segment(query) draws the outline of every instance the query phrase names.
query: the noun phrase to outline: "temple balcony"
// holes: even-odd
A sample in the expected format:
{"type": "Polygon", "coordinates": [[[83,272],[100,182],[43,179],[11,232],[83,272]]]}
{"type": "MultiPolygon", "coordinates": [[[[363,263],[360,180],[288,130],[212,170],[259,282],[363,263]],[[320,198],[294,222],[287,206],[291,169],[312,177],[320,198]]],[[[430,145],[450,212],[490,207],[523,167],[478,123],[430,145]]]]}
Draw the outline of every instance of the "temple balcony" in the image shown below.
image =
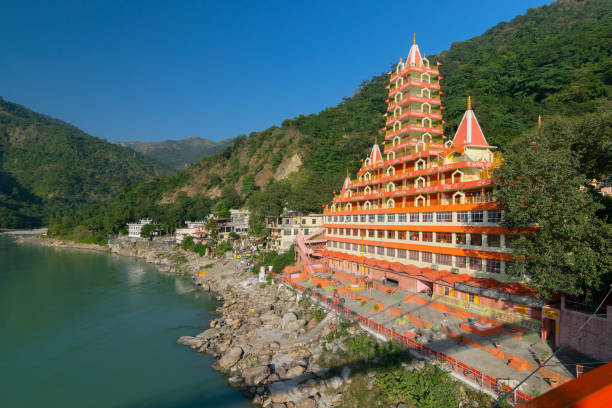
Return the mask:
{"type": "Polygon", "coordinates": [[[405,80],[404,83],[398,86],[397,85],[390,87],[389,92],[389,97],[393,96],[398,92],[402,91],[410,87],[425,88],[436,90],[440,90],[440,85],[436,83],[427,82],[414,80],[405,80]]]}
{"type": "Polygon", "coordinates": [[[411,117],[424,118],[428,118],[438,120],[442,119],[441,113],[431,113],[419,111],[412,110],[405,111],[398,116],[394,116],[386,120],[386,125],[392,125],[392,124],[405,118],[411,117]]]}
{"type": "Polygon", "coordinates": [[[390,82],[394,82],[399,78],[411,72],[427,73],[431,75],[439,76],[439,71],[437,68],[425,67],[421,67],[406,65],[404,69],[398,73],[395,72],[391,74],[390,78],[390,82]]]}
{"type": "Polygon", "coordinates": [[[441,101],[438,97],[437,99],[433,98],[429,98],[418,96],[411,95],[404,98],[397,102],[390,103],[386,111],[393,111],[397,107],[399,107],[409,102],[414,102],[427,103],[437,105],[441,105],[441,101]]]}

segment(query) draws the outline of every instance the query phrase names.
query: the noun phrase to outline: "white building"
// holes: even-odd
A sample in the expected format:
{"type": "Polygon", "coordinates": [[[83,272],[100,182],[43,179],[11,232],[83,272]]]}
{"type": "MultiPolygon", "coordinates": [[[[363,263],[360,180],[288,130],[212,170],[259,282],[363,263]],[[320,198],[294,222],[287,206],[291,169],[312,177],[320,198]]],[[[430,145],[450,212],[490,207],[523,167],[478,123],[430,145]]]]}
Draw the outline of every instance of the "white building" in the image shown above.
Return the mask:
{"type": "Polygon", "coordinates": [[[188,228],[182,228],[176,229],[175,233],[176,243],[181,244],[185,237],[189,237],[203,239],[207,234],[206,229],[206,225],[207,221],[199,220],[201,221],[185,221],[186,227],[188,228]]]}
{"type": "Polygon", "coordinates": [[[231,230],[237,234],[241,236],[248,234],[249,211],[245,209],[244,210],[230,209],[231,219],[231,230]]]}
{"type": "Polygon", "coordinates": [[[140,233],[143,226],[152,222],[152,220],[148,218],[142,218],[144,219],[140,219],[138,223],[129,223],[127,224],[128,228],[128,237],[131,238],[140,238],[140,233]]]}
{"type": "Polygon", "coordinates": [[[300,233],[306,237],[323,227],[323,218],[322,214],[316,214],[312,213],[307,215],[299,215],[289,212],[288,215],[276,216],[270,216],[266,217],[267,221],[267,228],[269,231],[268,244],[268,248],[277,251],[286,251],[295,241],[295,237],[300,233]]]}

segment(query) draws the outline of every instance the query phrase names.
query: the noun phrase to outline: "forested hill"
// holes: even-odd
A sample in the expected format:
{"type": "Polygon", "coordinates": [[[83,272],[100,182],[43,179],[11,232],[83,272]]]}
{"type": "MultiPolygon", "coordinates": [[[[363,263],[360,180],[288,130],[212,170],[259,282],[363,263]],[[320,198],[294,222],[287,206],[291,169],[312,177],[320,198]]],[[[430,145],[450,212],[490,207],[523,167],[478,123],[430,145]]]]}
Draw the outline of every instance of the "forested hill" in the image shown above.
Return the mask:
{"type": "MultiPolygon", "coordinates": [[[[128,209],[132,216],[161,216],[171,205],[173,217],[165,218],[167,228],[190,211],[196,201],[214,200],[221,209],[246,203],[253,213],[254,233],[260,232],[264,215],[277,213],[286,207],[301,211],[321,211],[321,205],[330,202],[332,191],[339,189],[347,170],[354,174],[384,123],[387,75],[381,74],[361,84],[351,97],[345,97],[340,104],[317,113],[284,120],[281,126],[237,137],[233,145],[194,165],[170,179],[132,191],[105,204],[78,215],[68,227],[81,224],[101,235],[116,231],[128,209]],[[98,217],[112,221],[113,229],[96,227],[98,217]],[[144,208],[142,203],[157,202],[159,206],[144,208]]],[[[428,57],[432,63],[441,62],[444,114],[446,122],[445,135],[452,136],[465,109],[467,96],[471,95],[475,112],[490,143],[505,149],[513,139],[536,124],[537,114],[542,114],[545,122],[557,114],[578,117],[597,110],[610,96],[612,80],[611,55],[612,27],[611,0],[572,1],[568,0],[530,10],[509,22],[500,23],[483,34],[467,41],[454,43],[448,51],[428,57]]],[[[406,56],[396,55],[388,58],[394,61],[406,56]]]]}
{"type": "Polygon", "coordinates": [[[0,227],[9,228],[35,226],[46,223],[49,216],[60,216],[94,202],[108,199],[128,187],[152,177],[158,177],[168,173],[162,165],[130,149],[115,145],[87,134],[72,125],[35,112],[22,106],[0,98],[0,227]]]}
{"type": "Polygon", "coordinates": [[[114,142],[122,146],[128,147],[144,155],[152,158],[162,163],[175,170],[182,170],[188,167],[189,164],[197,162],[206,157],[212,156],[219,151],[233,144],[233,139],[228,139],[217,142],[211,140],[198,137],[192,137],[179,140],[168,140],[160,142],[134,141],[136,142],[114,142]]]}

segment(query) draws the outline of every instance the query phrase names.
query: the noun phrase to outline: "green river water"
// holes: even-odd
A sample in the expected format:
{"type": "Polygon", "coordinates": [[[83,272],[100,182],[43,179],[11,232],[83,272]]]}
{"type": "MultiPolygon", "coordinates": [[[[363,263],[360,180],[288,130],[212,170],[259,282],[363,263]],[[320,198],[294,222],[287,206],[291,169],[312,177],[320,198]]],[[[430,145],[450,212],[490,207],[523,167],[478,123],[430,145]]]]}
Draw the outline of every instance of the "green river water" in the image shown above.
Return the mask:
{"type": "Polygon", "coordinates": [[[50,248],[33,245],[18,245],[8,238],[0,237],[0,407],[18,407],[251,407],[240,392],[229,387],[224,376],[211,369],[212,357],[195,353],[187,347],[176,344],[177,337],[199,333],[207,327],[216,303],[213,295],[195,289],[187,279],[163,274],[138,260],[94,252],[50,248]]]}

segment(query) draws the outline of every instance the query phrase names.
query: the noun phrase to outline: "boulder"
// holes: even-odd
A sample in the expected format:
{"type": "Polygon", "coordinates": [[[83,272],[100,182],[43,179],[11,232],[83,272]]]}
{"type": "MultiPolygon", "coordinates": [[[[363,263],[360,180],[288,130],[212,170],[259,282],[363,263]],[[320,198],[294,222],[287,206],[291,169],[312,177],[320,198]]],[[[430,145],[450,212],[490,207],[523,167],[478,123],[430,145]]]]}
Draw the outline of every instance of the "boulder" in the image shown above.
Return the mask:
{"type": "Polygon", "coordinates": [[[296,378],[300,376],[305,372],[305,368],[304,367],[299,365],[295,365],[287,370],[281,377],[281,378],[285,379],[289,379],[296,378]]]}
{"type": "Polygon", "coordinates": [[[277,403],[285,403],[291,401],[295,401],[303,399],[303,395],[298,389],[295,383],[291,381],[280,381],[269,385],[270,395],[272,402],[277,403]]]}
{"type": "Polygon", "coordinates": [[[234,376],[229,377],[228,381],[231,386],[235,387],[239,387],[243,382],[242,376],[236,375],[234,376]]]}
{"type": "Polygon", "coordinates": [[[301,400],[296,402],[296,408],[316,408],[316,402],[314,399],[310,398],[305,398],[301,400]]]}
{"type": "Polygon", "coordinates": [[[289,313],[284,314],[281,320],[281,328],[285,329],[288,328],[289,324],[298,320],[297,316],[296,314],[292,312],[287,312],[289,313]]]}
{"type": "Polygon", "coordinates": [[[217,363],[221,369],[227,370],[233,366],[239,361],[243,354],[243,349],[239,346],[232,347],[217,363]]]}
{"type": "Polygon", "coordinates": [[[271,371],[269,367],[265,365],[261,365],[263,366],[258,366],[244,370],[242,374],[245,384],[251,386],[258,386],[270,375],[271,371]]]}
{"type": "Polygon", "coordinates": [[[181,336],[177,341],[178,344],[182,344],[193,348],[198,348],[201,346],[202,340],[196,337],[188,336],[181,336]]]}
{"type": "Polygon", "coordinates": [[[327,385],[329,388],[336,389],[340,388],[342,386],[343,382],[342,378],[338,376],[336,376],[331,378],[327,381],[327,385]]]}

